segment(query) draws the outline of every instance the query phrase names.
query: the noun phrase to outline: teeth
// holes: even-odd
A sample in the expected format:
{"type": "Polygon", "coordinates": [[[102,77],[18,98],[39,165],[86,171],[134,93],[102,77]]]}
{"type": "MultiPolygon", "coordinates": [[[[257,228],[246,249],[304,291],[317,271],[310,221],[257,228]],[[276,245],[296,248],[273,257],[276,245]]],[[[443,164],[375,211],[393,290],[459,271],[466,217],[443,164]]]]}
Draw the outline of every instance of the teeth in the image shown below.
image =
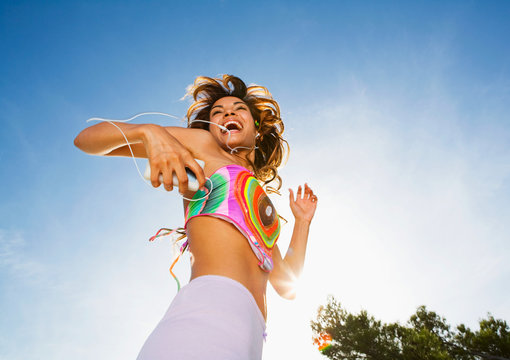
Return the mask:
{"type": "MultiPolygon", "coordinates": [[[[230,125],[232,124],[236,125],[237,129],[238,130],[242,129],[242,127],[240,123],[237,121],[231,120],[222,125],[226,128],[227,128],[229,124],[230,125]]],[[[227,131],[223,130],[221,131],[224,133],[227,131]]]]}

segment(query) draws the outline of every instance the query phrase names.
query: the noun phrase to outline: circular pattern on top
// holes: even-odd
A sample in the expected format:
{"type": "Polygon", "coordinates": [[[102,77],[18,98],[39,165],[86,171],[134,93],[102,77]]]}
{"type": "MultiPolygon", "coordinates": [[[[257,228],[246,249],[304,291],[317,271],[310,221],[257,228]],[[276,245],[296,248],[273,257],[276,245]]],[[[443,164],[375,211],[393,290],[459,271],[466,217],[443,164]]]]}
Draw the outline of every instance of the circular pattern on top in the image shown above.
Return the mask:
{"type": "Polygon", "coordinates": [[[271,201],[256,178],[249,171],[241,171],[237,176],[235,184],[235,188],[236,198],[242,209],[246,224],[263,244],[269,249],[273,247],[279,235],[280,229],[280,223],[273,205],[271,201]]]}

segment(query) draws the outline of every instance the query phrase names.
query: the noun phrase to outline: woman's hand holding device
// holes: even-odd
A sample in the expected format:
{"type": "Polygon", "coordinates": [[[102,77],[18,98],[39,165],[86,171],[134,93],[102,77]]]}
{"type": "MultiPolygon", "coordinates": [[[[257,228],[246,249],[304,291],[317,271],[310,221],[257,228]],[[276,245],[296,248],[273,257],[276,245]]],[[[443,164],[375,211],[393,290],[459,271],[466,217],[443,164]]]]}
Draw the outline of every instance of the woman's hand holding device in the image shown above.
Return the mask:
{"type": "Polygon", "coordinates": [[[202,167],[194,158],[188,149],[187,149],[164,128],[161,126],[153,124],[147,124],[144,131],[143,142],[145,146],[150,168],[150,178],[145,177],[150,180],[154,187],[158,187],[163,183],[166,190],[172,191],[174,185],[178,185],[179,191],[182,194],[188,190],[192,190],[189,186],[188,175],[185,168],[188,168],[195,175],[198,183],[192,187],[197,189],[203,187],[206,182],[205,175],[202,167]]]}
{"type": "MultiPolygon", "coordinates": [[[[199,190],[200,186],[198,181],[194,173],[188,168],[186,168],[186,171],[188,179],[188,190],[195,192],[199,190]]],[[[151,166],[148,161],[144,175],[143,175],[146,180],[151,180],[151,166]]],[[[179,180],[175,174],[173,176],[173,185],[179,187],[179,180]]],[[[205,165],[204,161],[198,159],[194,159],[201,167],[203,169],[205,165]]],[[[159,182],[163,183],[163,175],[159,174],[159,182]]]]}

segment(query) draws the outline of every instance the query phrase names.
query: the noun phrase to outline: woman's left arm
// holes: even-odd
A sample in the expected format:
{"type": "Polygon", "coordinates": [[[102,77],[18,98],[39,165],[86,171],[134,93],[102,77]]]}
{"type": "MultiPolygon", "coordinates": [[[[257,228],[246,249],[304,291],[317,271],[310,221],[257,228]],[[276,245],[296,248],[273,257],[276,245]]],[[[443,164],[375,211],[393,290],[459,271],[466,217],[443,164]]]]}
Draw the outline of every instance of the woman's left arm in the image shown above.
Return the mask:
{"type": "Polygon", "coordinates": [[[309,186],[305,182],[304,193],[299,185],[296,198],[294,198],[294,192],[289,188],[290,206],[293,214],[295,218],[295,222],[291,241],[285,257],[283,259],[277,245],[273,250],[273,260],[274,268],[270,275],[269,280],[279,295],[288,299],[293,299],[295,296],[295,281],[302,271],[305,257],[309,231],[309,228],[317,206],[317,197],[309,186]]]}

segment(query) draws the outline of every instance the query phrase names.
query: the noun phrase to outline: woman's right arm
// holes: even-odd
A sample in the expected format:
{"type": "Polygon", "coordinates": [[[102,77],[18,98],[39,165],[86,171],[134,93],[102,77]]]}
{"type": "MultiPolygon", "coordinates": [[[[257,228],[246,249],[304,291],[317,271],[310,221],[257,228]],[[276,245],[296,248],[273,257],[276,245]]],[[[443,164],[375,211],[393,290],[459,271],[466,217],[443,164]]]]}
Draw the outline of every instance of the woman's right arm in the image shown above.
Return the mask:
{"type": "MultiPolygon", "coordinates": [[[[170,134],[170,129],[154,124],[129,124],[116,122],[115,124],[122,130],[130,144],[135,157],[148,158],[151,168],[151,182],[154,187],[160,187],[159,175],[162,174],[165,188],[170,192],[173,188],[173,172],[177,175],[179,182],[179,192],[184,193],[187,189],[188,180],[185,168],[189,168],[196,176],[200,186],[204,186],[206,180],[202,169],[195,160],[197,146],[201,149],[204,143],[204,138],[210,137],[209,132],[198,129],[174,128],[173,133],[178,134],[178,138],[170,134]],[[186,140],[187,148],[177,138],[186,140]]],[[[111,124],[103,122],[84,129],[74,140],[74,144],[84,152],[94,155],[119,156],[132,156],[121,132],[111,124]]]]}
{"type": "MultiPolygon", "coordinates": [[[[108,155],[113,151],[126,145],[126,141],[119,130],[109,123],[103,122],[89,127],[80,132],[74,141],[75,146],[88,154],[95,155],[108,155]]],[[[114,122],[122,131],[126,136],[131,145],[138,144],[143,144],[147,124],[130,124],[114,122]]],[[[145,146],[137,146],[135,156],[136,157],[146,158],[145,146]]]]}

